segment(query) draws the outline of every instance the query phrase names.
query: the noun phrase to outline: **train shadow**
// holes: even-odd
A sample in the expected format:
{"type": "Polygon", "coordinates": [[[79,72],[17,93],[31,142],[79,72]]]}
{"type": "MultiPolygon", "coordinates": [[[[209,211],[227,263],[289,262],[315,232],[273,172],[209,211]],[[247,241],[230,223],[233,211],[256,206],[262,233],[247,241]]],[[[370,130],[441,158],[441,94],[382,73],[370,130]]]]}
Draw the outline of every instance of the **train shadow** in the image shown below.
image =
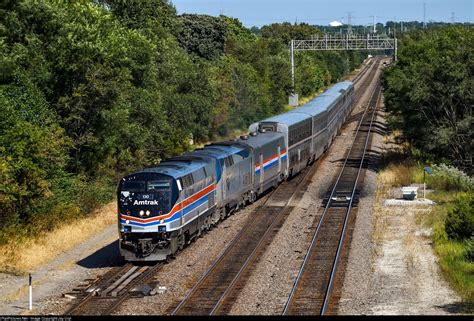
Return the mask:
{"type": "Polygon", "coordinates": [[[118,240],[116,240],[105,246],[88,256],[76,262],[76,264],[82,267],[89,268],[96,268],[113,267],[123,265],[123,259],[120,254],[118,240]]]}
{"type": "MultiPolygon", "coordinates": [[[[378,172],[379,170],[380,163],[382,156],[381,152],[371,149],[367,149],[362,166],[363,169],[366,169],[371,171],[378,172]]],[[[352,167],[357,168],[360,166],[361,156],[356,158],[351,158],[347,159],[346,167],[352,167]]],[[[342,166],[347,158],[341,158],[333,161],[331,162],[342,166]]]]}
{"type": "Polygon", "coordinates": [[[474,311],[474,307],[473,305],[466,302],[457,302],[448,304],[440,305],[435,306],[442,309],[446,312],[456,314],[472,314],[474,311]]]}

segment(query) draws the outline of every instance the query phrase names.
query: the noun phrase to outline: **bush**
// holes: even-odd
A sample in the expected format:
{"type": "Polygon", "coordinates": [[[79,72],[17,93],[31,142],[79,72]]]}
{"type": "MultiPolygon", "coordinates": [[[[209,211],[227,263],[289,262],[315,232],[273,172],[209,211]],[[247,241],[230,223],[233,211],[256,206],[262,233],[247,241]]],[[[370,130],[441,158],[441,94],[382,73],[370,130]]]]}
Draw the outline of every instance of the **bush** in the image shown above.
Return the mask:
{"type": "Polygon", "coordinates": [[[474,237],[471,237],[470,239],[466,241],[466,248],[467,248],[465,257],[466,257],[467,260],[471,262],[474,262],[474,237]]]}
{"type": "Polygon", "coordinates": [[[470,238],[474,235],[474,197],[473,193],[463,193],[458,196],[454,201],[454,207],[449,210],[445,222],[445,227],[447,235],[450,239],[463,240],[470,238]]]}
{"type": "Polygon", "coordinates": [[[466,192],[474,190],[474,183],[473,179],[463,172],[455,167],[442,164],[439,165],[433,165],[433,175],[426,177],[427,183],[431,188],[439,190],[450,191],[461,191],[466,192]]]}

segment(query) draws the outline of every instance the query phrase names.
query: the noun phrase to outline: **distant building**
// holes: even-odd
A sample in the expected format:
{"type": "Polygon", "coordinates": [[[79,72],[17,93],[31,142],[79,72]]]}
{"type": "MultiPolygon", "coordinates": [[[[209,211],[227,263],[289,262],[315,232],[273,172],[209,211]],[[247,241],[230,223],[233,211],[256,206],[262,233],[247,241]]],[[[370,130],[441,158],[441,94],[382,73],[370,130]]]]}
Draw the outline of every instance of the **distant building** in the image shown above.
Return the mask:
{"type": "Polygon", "coordinates": [[[338,21],[333,21],[328,24],[332,27],[338,27],[343,25],[344,24],[338,21]]]}

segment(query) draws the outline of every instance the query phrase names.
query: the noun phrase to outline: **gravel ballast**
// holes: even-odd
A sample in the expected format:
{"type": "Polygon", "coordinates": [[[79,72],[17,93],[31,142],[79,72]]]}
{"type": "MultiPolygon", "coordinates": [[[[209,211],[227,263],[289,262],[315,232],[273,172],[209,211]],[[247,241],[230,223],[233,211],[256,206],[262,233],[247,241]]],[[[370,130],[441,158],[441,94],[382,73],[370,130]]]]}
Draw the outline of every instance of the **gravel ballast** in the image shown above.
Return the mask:
{"type": "MultiPolygon", "coordinates": [[[[366,171],[353,234],[338,314],[437,314],[447,312],[441,307],[455,303],[458,299],[439,278],[436,262],[427,238],[419,232],[409,252],[403,247],[408,243],[396,240],[406,238],[407,233],[417,233],[411,228],[410,221],[396,215],[387,221],[393,226],[388,237],[380,244],[374,245],[372,237],[374,230],[372,209],[377,188],[377,172],[372,169],[366,171]],[[410,252],[420,267],[414,269],[402,268],[410,252]],[[419,295],[414,295],[409,291],[418,291],[419,295]]],[[[282,312],[312,236],[312,228],[318,221],[322,212],[322,201],[334,178],[338,174],[348,148],[352,142],[359,116],[368,102],[370,93],[368,89],[353,111],[350,120],[343,128],[323,158],[316,163],[317,171],[310,181],[301,200],[289,215],[256,265],[248,281],[237,297],[229,314],[243,314],[278,315],[282,312]]],[[[239,211],[222,222],[216,227],[188,246],[182,251],[155,276],[161,291],[153,296],[129,299],[113,314],[140,315],[150,314],[157,315],[170,313],[173,309],[224,250],[251,217],[251,213],[264,202],[264,198],[239,211]]],[[[69,299],[61,297],[84,279],[102,274],[118,263],[117,257],[116,224],[58,260],[40,268],[47,271],[36,290],[34,314],[60,314],[67,310],[69,299]]],[[[27,313],[26,294],[10,302],[0,312],[6,314],[27,313]]],[[[373,135],[371,151],[375,155],[383,151],[383,129],[373,135]]],[[[10,284],[17,284],[3,275],[2,285],[4,290],[10,284]]],[[[383,125],[383,114],[376,120],[383,125]]]]}

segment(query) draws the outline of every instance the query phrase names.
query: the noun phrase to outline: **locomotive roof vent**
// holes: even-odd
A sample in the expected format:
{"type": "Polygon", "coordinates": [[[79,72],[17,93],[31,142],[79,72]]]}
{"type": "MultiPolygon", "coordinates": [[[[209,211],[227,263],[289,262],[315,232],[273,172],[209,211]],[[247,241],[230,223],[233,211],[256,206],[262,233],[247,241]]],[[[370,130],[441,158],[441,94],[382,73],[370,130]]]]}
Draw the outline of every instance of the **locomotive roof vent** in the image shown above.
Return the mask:
{"type": "Polygon", "coordinates": [[[266,129],[262,128],[261,127],[259,131],[262,133],[265,133],[266,131],[266,129]]]}
{"type": "Polygon", "coordinates": [[[239,137],[243,140],[248,140],[249,136],[247,135],[242,135],[239,137]]]}
{"type": "Polygon", "coordinates": [[[256,132],[252,132],[251,131],[250,136],[252,136],[254,137],[258,135],[258,132],[254,131],[256,132]]]}

